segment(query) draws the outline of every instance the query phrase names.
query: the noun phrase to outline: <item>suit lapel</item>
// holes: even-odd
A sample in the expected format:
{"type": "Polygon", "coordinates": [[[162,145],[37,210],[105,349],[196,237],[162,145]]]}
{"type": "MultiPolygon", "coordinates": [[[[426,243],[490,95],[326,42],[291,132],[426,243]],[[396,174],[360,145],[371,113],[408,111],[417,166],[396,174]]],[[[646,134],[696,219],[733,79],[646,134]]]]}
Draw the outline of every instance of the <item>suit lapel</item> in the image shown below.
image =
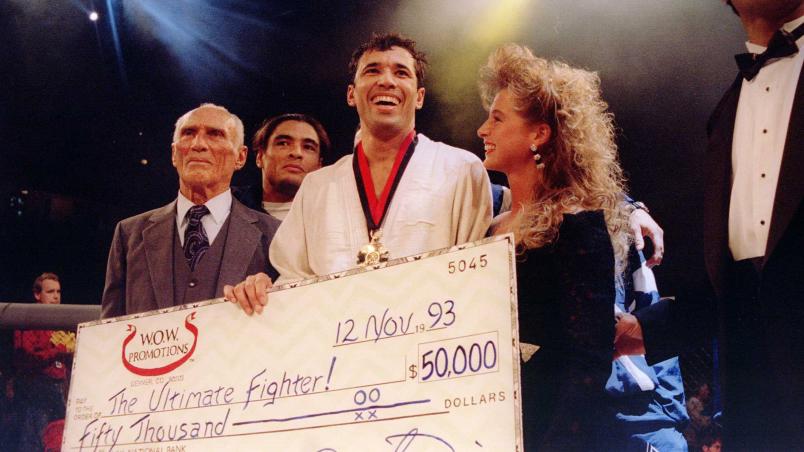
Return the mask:
{"type": "Polygon", "coordinates": [[[149,218],[150,225],[145,228],[142,233],[149,275],[158,307],[163,308],[171,307],[173,303],[174,289],[173,258],[175,219],[176,202],[173,202],[164,207],[149,218]]]}
{"type": "Polygon", "coordinates": [[[218,278],[216,293],[222,293],[224,284],[234,284],[241,281],[246,274],[256,249],[259,245],[262,234],[259,228],[252,225],[259,221],[254,213],[235,199],[233,199],[228,234],[226,238],[220,274],[218,278]]]}
{"type": "Polygon", "coordinates": [[[728,245],[728,221],[730,197],[732,183],[731,176],[731,162],[734,125],[742,81],[739,74],[715,109],[707,124],[708,140],[708,150],[706,158],[706,176],[704,199],[704,251],[707,271],[716,291],[721,295],[725,285],[725,265],[729,256],[728,245]]]}
{"type": "Polygon", "coordinates": [[[790,118],[783,156],[774,201],[773,213],[763,265],[772,254],[794,215],[799,208],[804,194],[804,184],[801,180],[804,174],[804,67],[799,77],[790,118]]]}

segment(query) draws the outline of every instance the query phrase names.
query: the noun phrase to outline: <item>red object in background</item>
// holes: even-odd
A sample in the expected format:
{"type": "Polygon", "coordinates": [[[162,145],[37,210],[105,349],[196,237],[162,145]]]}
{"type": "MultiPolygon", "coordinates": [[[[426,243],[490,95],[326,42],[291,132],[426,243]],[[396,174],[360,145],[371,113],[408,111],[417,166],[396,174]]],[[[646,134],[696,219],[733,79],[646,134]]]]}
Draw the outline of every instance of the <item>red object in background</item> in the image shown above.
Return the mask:
{"type": "Polygon", "coordinates": [[[60,447],[62,442],[64,427],[64,419],[60,419],[52,422],[47,425],[43,432],[42,441],[45,452],[60,452],[61,448],[60,447]]]}
{"type": "Polygon", "coordinates": [[[65,344],[52,340],[55,334],[64,334],[63,332],[47,330],[14,331],[14,348],[23,351],[26,356],[22,357],[16,364],[18,374],[35,374],[39,372],[51,378],[62,380],[66,377],[66,367],[63,362],[66,355],[71,352],[65,344]]]}

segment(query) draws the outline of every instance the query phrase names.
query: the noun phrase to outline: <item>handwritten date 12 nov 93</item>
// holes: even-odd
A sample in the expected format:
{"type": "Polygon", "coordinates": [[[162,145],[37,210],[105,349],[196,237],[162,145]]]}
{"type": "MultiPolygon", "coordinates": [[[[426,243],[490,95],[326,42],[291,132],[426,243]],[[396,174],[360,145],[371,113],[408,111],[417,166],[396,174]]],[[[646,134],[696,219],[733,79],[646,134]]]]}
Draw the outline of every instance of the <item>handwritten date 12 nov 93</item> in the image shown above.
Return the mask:
{"type": "Polygon", "coordinates": [[[426,317],[418,318],[415,312],[408,312],[401,314],[392,313],[388,307],[380,314],[372,314],[363,319],[346,319],[337,323],[335,346],[370,341],[376,342],[381,339],[445,328],[455,324],[457,317],[455,303],[452,299],[439,302],[433,302],[428,305],[426,317]]]}

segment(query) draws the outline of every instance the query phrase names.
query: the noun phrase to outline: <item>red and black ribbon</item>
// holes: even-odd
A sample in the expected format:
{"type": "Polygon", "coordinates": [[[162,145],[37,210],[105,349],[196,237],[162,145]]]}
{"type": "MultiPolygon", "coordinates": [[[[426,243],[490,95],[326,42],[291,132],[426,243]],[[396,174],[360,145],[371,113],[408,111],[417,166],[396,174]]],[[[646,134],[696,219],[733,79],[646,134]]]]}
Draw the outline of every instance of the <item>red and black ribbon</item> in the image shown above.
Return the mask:
{"type": "Polygon", "coordinates": [[[353,166],[358,192],[366,221],[369,234],[380,228],[383,223],[386,213],[407,165],[412,156],[418,141],[414,130],[406,137],[397,153],[393,166],[380,197],[377,198],[368,162],[361,142],[356,146],[355,157],[353,161],[353,166]]]}

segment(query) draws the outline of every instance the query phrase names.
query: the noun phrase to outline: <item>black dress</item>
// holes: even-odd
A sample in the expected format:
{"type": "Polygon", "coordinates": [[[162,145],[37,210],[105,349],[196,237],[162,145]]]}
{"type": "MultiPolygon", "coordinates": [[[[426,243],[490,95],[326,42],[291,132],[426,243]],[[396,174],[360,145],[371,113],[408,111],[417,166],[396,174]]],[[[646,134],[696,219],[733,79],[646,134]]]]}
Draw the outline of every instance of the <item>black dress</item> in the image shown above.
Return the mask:
{"type": "Polygon", "coordinates": [[[526,451],[557,450],[607,450],[607,432],[611,418],[604,388],[611,369],[614,328],[613,314],[615,295],[614,262],[612,246],[602,211],[587,211],[576,214],[565,214],[556,242],[542,248],[529,250],[519,257],[517,266],[520,342],[539,345],[540,349],[521,365],[524,439],[526,451]]]}

